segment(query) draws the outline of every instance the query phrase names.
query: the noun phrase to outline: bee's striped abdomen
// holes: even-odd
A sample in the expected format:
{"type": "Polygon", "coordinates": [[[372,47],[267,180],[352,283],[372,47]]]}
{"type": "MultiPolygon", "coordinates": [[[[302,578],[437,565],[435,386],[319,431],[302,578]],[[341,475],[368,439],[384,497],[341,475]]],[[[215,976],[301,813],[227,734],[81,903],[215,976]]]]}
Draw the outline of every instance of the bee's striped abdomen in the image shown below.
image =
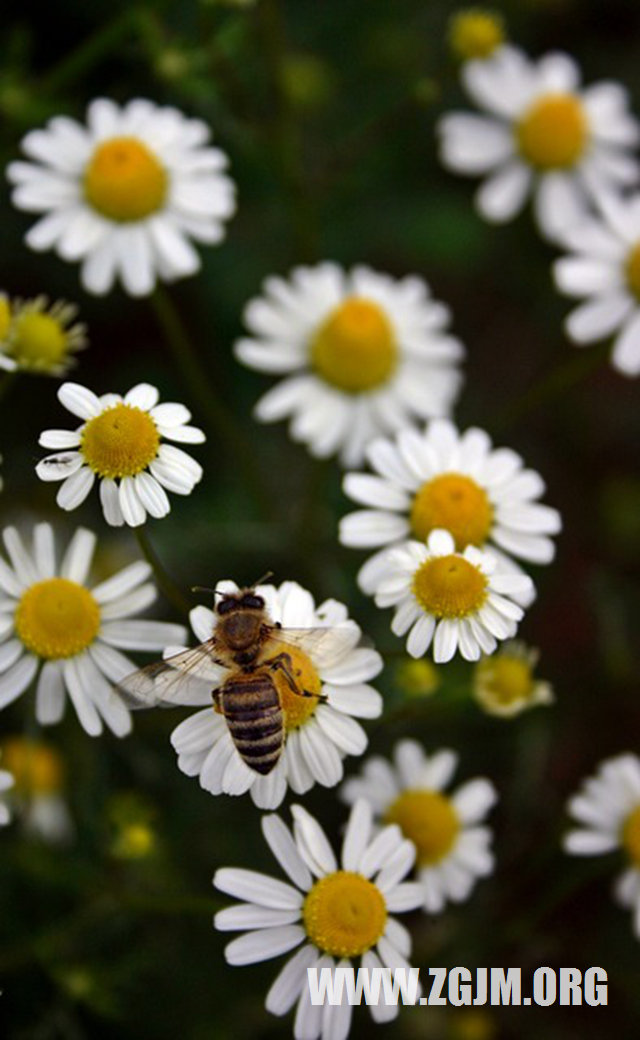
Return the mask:
{"type": "Polygon", "coordinates": [[[239,675],[228,680],[221,689],[221,706],[233,741],[241,757],[250,768],[263,775],[270,773],[280,757],[284,740],[283,716],[278,692],[271,676],[265,672],[258,672],[252,675],[239,675]]]}

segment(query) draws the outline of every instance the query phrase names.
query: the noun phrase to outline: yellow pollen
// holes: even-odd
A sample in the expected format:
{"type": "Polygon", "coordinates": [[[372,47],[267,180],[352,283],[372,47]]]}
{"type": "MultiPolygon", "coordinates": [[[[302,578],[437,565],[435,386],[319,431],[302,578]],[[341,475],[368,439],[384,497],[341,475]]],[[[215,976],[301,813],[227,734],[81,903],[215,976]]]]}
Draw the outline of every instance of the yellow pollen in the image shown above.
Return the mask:
{"type": "Polygon", "coordinates": [[[381,938],[386,925],[387,913],[385,901],[381,892],[373,883],[357,873],[341,870],[316,881],[306,897],[303,906],[303,925],[310,940],[318,948],[333,957],[356,957],[366,952],[381,938]]]}
{"type": "Polygon", "coordinates": [[[350,297],[334,310],[318,329],[311,342],[311,363],[316,372],[328,383],[348,393],[358,393],[371,390],[386,383],[394,372],[398,358],[398,350],[392,327],[382,308],[366,298],[350,297]]]}
{"type": "Polygon", "coordinates": [[[627,284],[629,289],[636,298],[640,301],[640,241],[632,249],[627,258],[625,267],[627,284]]]}
{"type": "Polygon", "coordinates": [[[458,13],[451,19],[449,36],[451,49],[458,58],[465,60],[488,57],[503,43],[505,38],[503,22],[499,15],[487,10],[479,9],[468,9],[458,13]]]}
{"type": "Polygon", "coordinates": [[[588,139],[588,125],[583,107],[579,99],[572,94],[550,93],[538,99],[522,117],[516,128],[517,143],[522,156],[540,170],[560,169],[572,167],[583,154],[586,148],[588,139]]]}
{"type": "Polygon", "coordinates": [[[622,839],[623,845],[630,859],[635,867],[640,868],[640,806],[633,810],[624,823],[622,839]]]}
{"type": "Polygon", "coordinates": [[[155,423],[149,414],[136,407],[120,403],[106,410],[86,423],[82,435],[80,449],[88,466],[100,477],[117,478],[134,475],[144,470],[157,455],[160,439],[155,423]]]}
{"type": "MultiPolygon", "coordinates": [[[[315,713],[319,702],[316,696],[304,697],[293,692],[281,669],[271,673],[277,687],[284,715],[286,733],[304,726],[315,713]]],[[[284,643],[275,645],[270,643],[269,651],[270,657],[284,651],[291,659],[291,667],[296,684],[300,690],[305,690],[313,694],[321,694],[322,683],[308,655],[300,649],[284,643]]]]}
{"type": "Polygon", "coordinates": [[[0,342],[5,339],[10,327],[11,321],[11,308],[9,300],[5,294],[0,294],[0,342]]]}
{"type": "Polygon", "coordinates": [[[168,184],[167,172],[148,147],[136,138],[123,136],[110,139],[99,145],[94,152],[85,171],[84,187],[86,199],[95,210],[114,221],[121,222],[139,221],[160,209],[165,201],[168,184]]]}
{"type": "Polygon", "coordinates": [[[48,659],[68,658],[80,653],[94,641],[100,627],[100,613],[98,605],[89,591],[81,585],[64,578],[55,577],[33,584],[22,595],[15,613],[15,626],[18,637],[27,649],[41,658],[48,659]]]}
{"type": "Polygon", "coordinates": [[[27,797],[52,794],[60,791],[63,785],[64,769],[61,757],[52,746],[36,741],[27,740],[19,737],[13,737],[2,743],[2,762],[14,776],[16,793],[27,797]]]}
{"type": "Polygon", "coordinates": [[[479,569],[461,556],[451,554],[444,556],[427,559],[415,573],[413,581],[413,592],[418,602],[426,612],[437,618],[462,618],[476,612],[486,600],[487,579],[479,569]]]}
{"type": "Polygon", "coordinates": [[[493,520],[493,509],[485,491],[470,477],[456,473],[447,473],[436,477],[422,485],[416,494],[411,507],[410,520],[413,532],[419,541],[425,541],[432,530],[442,528],[452,534],[458,550],[462,550],[468,545],[482,546],[487,539],[493,520]]]}
{"type": "Polygon", "coordinates": [[[69,342],[68,337],[59,320],[48,314],[35,311],[28,311],[17,318],[11,340],[10,353],[23,368],[48,369],[58,365],[66,357],[69,342]]]}
{"type": "Polygon", "coordinates": [[[534,687],[531,664],[527,659],[520,656],[513,656],[503,653],[482,659],[476,666],[476,679],[482,684],[485,696],[490,696],[491,700],[498,705],[507,706],[527,700],[531,697],[534,687]]]}
{"type": "Polygon", "coordinates": [[[460,828],[460,820],[450,800],[445,796],[435,791],[424,789],[420,790],[406,790],[392,803],[385,815],[385,822],[399,825],[405,837],[415,844],[417,851],[417,866],[425,866],[437,863],[450,852],[460,828]]]}

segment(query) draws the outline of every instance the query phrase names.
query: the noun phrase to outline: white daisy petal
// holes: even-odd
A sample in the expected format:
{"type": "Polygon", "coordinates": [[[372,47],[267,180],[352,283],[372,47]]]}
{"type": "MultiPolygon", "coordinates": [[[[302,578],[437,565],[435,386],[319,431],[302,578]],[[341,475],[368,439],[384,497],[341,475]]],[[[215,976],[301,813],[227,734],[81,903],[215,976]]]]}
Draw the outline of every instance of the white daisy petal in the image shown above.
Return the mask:
{"type": "Polygon", "coordinates": [[[228,944],[225,948],[225,958],[230,965],[242,965],[251,964],[275,957],[290,951],[300,944],[305,939],[305,933],[303,928],[297,925],[289,925],[249,932],[228,944]]]}

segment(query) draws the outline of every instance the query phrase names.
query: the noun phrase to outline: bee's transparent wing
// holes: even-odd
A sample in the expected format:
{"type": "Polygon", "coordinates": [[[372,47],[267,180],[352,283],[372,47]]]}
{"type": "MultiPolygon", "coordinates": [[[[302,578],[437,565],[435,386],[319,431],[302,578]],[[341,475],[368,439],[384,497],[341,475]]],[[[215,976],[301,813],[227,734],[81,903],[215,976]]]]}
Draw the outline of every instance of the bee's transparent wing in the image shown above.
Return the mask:
{"type": "MultiPolygon", "coordinates": [[[[358,625],[353,621],[347,621],[335,626],[322,626],[296,629],[292,628],[274,628],[272,634],[273,640],[296,647],[311,656],[315,668],[329,668],[338,663],[355,647],[362,644],[362,634],[358,625]]],[[[272,657],[272,647],[267,646],[266,653],[272,657]]]]}
{"type": "Polygon", "coordinates": [[[143,668],[121,679],[115,686],[116,692],[130,709],[141,709],[159,706],[166,707],[211,704],[213,690],[222,683],[229,669],[216,662],[216,645],[213,639],[192,649],[179,652],[143,668]]]}

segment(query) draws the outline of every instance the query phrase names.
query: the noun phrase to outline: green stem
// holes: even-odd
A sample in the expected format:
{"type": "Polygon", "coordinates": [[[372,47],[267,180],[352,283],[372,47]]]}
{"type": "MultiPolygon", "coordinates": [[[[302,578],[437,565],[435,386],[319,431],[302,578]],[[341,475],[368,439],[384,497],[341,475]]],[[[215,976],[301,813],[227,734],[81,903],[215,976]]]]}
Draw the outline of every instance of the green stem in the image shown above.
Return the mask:
{"type": "Polygon", "coordinates": [[[546,404],[600,369],[609,356],[610,350],[609,343],[581,350],[579,354],[573,356],[532,385],[519,399],[508,405],[498,416],[493,426],[494,432],[501,432],[511,426],[532,411],[546,404]]]}
{"type": "Polygon", "coordinates": [[[219,442],[241,469],[248,486],[262,514],[272,517],[274,513],[272,500],[266,489],[251,446],[243,430],[237,423],[233,414],[215,392],[207,372],[199,358],[170,296],[160,285],[150,297],[157,321],[163,332],[167,345],[191,395],[198,406],[215,442],[219,442]]]}
{"type": "Polygon", "coordinates": [[[133,530],[140,549],[145,558],[152,568],[157,585],[167,600],[182,614],[187,615],[190,609],[190,604],[179,587],[169,575],[162,564],[157,554],[153,548],[143,527],[137,527],[133,530]]]}

